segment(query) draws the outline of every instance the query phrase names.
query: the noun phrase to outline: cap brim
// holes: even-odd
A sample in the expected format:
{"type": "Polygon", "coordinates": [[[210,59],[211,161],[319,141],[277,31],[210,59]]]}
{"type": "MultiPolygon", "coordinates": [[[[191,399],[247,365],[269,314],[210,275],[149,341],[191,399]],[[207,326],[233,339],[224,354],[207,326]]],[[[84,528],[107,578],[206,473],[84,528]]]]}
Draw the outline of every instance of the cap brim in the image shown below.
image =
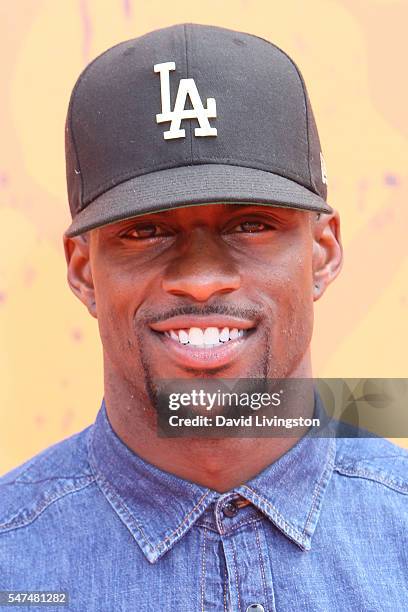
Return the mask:
{"type": "Polygon", "coordinates": [[[253,204],[292,208],[325,213],[331,213],[332,209],[321,197],[296,182],[267,171],[239,166],[212,164],[195,165],[176,167],[138,176],[121,183],[99,196],[76,215],[65,234],[70,237],[77,235],[92,229],[152,212],[159,212],[182,207],[215,203],[253,204]]]}

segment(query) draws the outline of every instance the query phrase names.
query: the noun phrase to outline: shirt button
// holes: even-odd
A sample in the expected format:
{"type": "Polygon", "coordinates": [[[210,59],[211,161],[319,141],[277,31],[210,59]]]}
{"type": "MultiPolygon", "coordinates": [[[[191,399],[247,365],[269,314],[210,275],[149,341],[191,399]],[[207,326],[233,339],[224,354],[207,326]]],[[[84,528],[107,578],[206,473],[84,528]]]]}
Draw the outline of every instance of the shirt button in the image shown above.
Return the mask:
{"type": "Polygon", "coordinates": [[[247,607],[246,612],[265,612],[265,611],[264,607],[260,604],[254,603],[256,604],[252,604],[247,607]]]}
{"type": "Polygon", "coordinates": [[[226,517],[231,518],[235,516],[237,514],[238,510],[237,506],[231,501],[225,504],[222,509],[223,513],[226,517]]]}

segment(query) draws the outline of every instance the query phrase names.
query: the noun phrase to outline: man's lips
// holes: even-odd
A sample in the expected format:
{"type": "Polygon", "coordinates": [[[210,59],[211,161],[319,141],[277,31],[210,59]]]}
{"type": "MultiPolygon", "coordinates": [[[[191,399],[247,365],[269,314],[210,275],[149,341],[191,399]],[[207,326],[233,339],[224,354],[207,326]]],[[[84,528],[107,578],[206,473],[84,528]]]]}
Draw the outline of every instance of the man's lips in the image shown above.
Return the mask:
{"type": "Polygon", "coordinates": [[[174,361],[181,366],[200,369],[209,369],[223,366],[240,357],[254,340],[256,328],[255,322],[234,317],[217,315],[209,316],[181,316],[173,317],[159,323],[151,324],[151,329],[155,332],[154,336],[159,340],[169,359],[174,361]],[[195,344],[189,342],[188,338],[196,339],[198,334],[199,339],[195,344]],[[211,344],[213,336],[215,344],[211,344]],[[210,343],[207,347],[206,342],[210,343]]]}

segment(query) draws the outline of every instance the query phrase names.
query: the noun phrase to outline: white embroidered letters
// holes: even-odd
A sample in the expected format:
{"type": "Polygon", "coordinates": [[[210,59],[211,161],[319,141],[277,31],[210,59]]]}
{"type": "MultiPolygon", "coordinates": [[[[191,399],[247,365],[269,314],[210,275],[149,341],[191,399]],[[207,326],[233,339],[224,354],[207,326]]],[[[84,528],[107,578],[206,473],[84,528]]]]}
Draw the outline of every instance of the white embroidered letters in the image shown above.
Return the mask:
{"type": "Polygon", "coordinates": [[[185,130],[180,128],[182,119],[197,119],[199,124],[194,131],[195,136],[217,136],[217,129],[210,126],[209,118],[216,118],[216,102],[214,98],[206,98],[207,108],[204,107],[196,85],[194,79],[190,78],[180,80],[173,112],[171,111],[170,104],[170,83],[169,72],[175,70],[175,64],[173,61],[154,65],[154,72],[160,73],[161,98],[162,112],[156,115],[156,119],[157,123],[170,122],[170,126],[169,130],[163,133],[164,139],[173,139],[185,137],[185,130]],[[192,107],[190,110],[185,108],[187,97],[189,95],[192,107]]]}

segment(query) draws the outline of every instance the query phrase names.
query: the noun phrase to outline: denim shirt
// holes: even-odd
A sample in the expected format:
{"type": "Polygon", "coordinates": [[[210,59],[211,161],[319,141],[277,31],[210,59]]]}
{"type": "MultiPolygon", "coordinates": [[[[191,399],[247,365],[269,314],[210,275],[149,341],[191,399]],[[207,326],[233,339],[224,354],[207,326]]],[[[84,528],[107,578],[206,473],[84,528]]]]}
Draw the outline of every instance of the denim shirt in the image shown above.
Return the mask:
{"type": "MultiPolygon", "coordinates": [[[[408,611],[408,452],[382,439],[318,437],[304,436],[293,448],[251,480],[226,493],[221,494],[165,472],[144,461],[121,441],[111,428],[103,401],[94,424],[81,432],[54,445],[0,479],[0,590],[68,591],[68,606],[44,606],[49,610],[70,610],[79,612],[198,611],[264,612],[408,611]]],[[[44,610],[38,606],[18,608],[44,610]]]]}

